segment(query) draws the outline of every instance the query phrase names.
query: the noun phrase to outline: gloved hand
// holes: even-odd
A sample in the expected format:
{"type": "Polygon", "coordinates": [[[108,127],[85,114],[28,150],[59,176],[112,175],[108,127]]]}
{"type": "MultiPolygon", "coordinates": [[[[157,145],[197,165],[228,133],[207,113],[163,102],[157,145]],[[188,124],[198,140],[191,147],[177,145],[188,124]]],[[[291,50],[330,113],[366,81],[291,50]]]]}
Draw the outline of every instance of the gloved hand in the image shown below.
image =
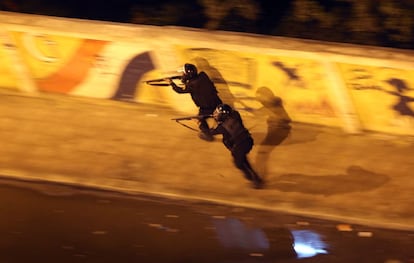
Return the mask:
{"type": "Polygon", "coordinates": [[[165,78],[164,80],[166,81],[171,85],[174,83],[172,79],[173,78],[165,78]]]}

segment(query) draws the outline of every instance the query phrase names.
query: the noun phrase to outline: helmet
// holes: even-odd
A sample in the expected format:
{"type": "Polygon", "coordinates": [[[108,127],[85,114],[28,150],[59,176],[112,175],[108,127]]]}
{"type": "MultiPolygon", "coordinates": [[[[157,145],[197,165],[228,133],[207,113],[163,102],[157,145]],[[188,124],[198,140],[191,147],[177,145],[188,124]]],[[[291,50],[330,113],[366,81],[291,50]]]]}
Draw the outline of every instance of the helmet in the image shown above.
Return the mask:
{"type": "Polygon", "coordinates": [[[216,121],[221,122],[222,122],[232,113],[233,109],[227,104],[222,104],[218,105],[213,113],[213,116],[216,121]]]}
{"type": "Polygon", "coordinates": [[[194,64],[186,63],[184,66],[184,76],[186,80],[189,80],[195,78],[197,75],[198,74],[196,66],[194,64]]]}

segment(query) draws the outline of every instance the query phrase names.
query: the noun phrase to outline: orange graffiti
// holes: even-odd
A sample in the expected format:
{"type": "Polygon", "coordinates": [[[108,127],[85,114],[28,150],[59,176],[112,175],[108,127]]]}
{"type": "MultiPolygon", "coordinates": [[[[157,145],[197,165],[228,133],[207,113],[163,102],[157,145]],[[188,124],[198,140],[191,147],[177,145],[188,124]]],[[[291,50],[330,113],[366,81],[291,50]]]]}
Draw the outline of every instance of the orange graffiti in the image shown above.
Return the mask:
{"type": "Polygon", "coordinates": [[[92,67],[96,60],[100,52],[103,48],[108,42],[104,41],[96,40],[86,39],[79,49],[71,59],[58,71],[52,75],[46,78],[38,80],[37,82],[39,90],[52,92],[67,93],[71,91],[84,80],[88,72],[92,67]]]}

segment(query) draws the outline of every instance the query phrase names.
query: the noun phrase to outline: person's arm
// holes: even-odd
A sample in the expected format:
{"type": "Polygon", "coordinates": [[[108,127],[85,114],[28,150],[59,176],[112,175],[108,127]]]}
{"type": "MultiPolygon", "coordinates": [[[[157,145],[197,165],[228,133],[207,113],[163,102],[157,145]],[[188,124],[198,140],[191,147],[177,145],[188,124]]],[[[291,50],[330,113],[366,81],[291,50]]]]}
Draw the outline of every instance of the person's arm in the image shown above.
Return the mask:
{"type": "Polygon", "coordinates": [[[224,130],[225,131],[224,127],[220,124],[218,124],[217,127],[213,128],[210,129],[210,134],[212,135],[216,135],[223,134],[224,130]]]}
{"type": "Polygon", "coordinates": [[[217,132],[217,128],[210,128],[209,133],[212,135],[217,135],[220,133],[217,132]]]}
{"type": "Polygon", "coordinates": [[[183,87],[185,88],[180,87],[175,83],[174,82],[172,79],[168,79],[169,81],[169,83],[175,92],[180,93],[190,93],[190,92],[187,88],[187,86],[183,87]]]}

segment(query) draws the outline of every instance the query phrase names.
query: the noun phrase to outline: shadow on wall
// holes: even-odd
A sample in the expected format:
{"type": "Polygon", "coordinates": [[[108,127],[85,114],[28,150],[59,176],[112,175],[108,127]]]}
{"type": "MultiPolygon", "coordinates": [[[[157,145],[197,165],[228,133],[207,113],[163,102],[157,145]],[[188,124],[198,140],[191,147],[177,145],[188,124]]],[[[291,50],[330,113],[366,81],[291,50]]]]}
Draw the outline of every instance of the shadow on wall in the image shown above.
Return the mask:
{"type": "Polygon", "coordinates": [[[372,172],[364,169],[358,166],[349,166],[345,174],[320,176],[300,174],[285,174],[280,176],[271,182],[268,186],[270,188],[274,188],[280,191],[287,192],[296,192],[329,196],[329,195],[342,194],[353,192],[372,190],[381,186],[389,181],[389,176],[372,172]]]}
{"type": "Polygon", "coordinates": [[[267,116],[266,123],[267,121],[267,130],[265,136],[257,146],[258,148],[258,153],[256,157],[256,167],[258,171],[262,176],[266,176],[268,171],[267,170],[269,159],[271,152],[287,138],[291,131],[291,119],[283,106],[283,103],[281,98],[274,95],[270,89],[266,87],[260,87],[256,92],[256,99],[264,106],[253,113],[256,115],[267,116]]]}
{"type": "MultiPolygon", "coordinates": [[[[239,103],[243,108],[250,109],[243,101],[234,96],[229,87],[229,83],[222,75],[217,68],[211,65],[208,60],[202,57],[197,57],[194,59],[196,65],[200,71],[206,72],[215,85],[219,93],[219,95],[223,102],[229,105],[233,108],[235,107],[235,103],[239,103]]],[[[238,82],[230,81],[230,85],[235,86],[242,87],[248,89],[252,87],[248,84],[238,82]]]]}

